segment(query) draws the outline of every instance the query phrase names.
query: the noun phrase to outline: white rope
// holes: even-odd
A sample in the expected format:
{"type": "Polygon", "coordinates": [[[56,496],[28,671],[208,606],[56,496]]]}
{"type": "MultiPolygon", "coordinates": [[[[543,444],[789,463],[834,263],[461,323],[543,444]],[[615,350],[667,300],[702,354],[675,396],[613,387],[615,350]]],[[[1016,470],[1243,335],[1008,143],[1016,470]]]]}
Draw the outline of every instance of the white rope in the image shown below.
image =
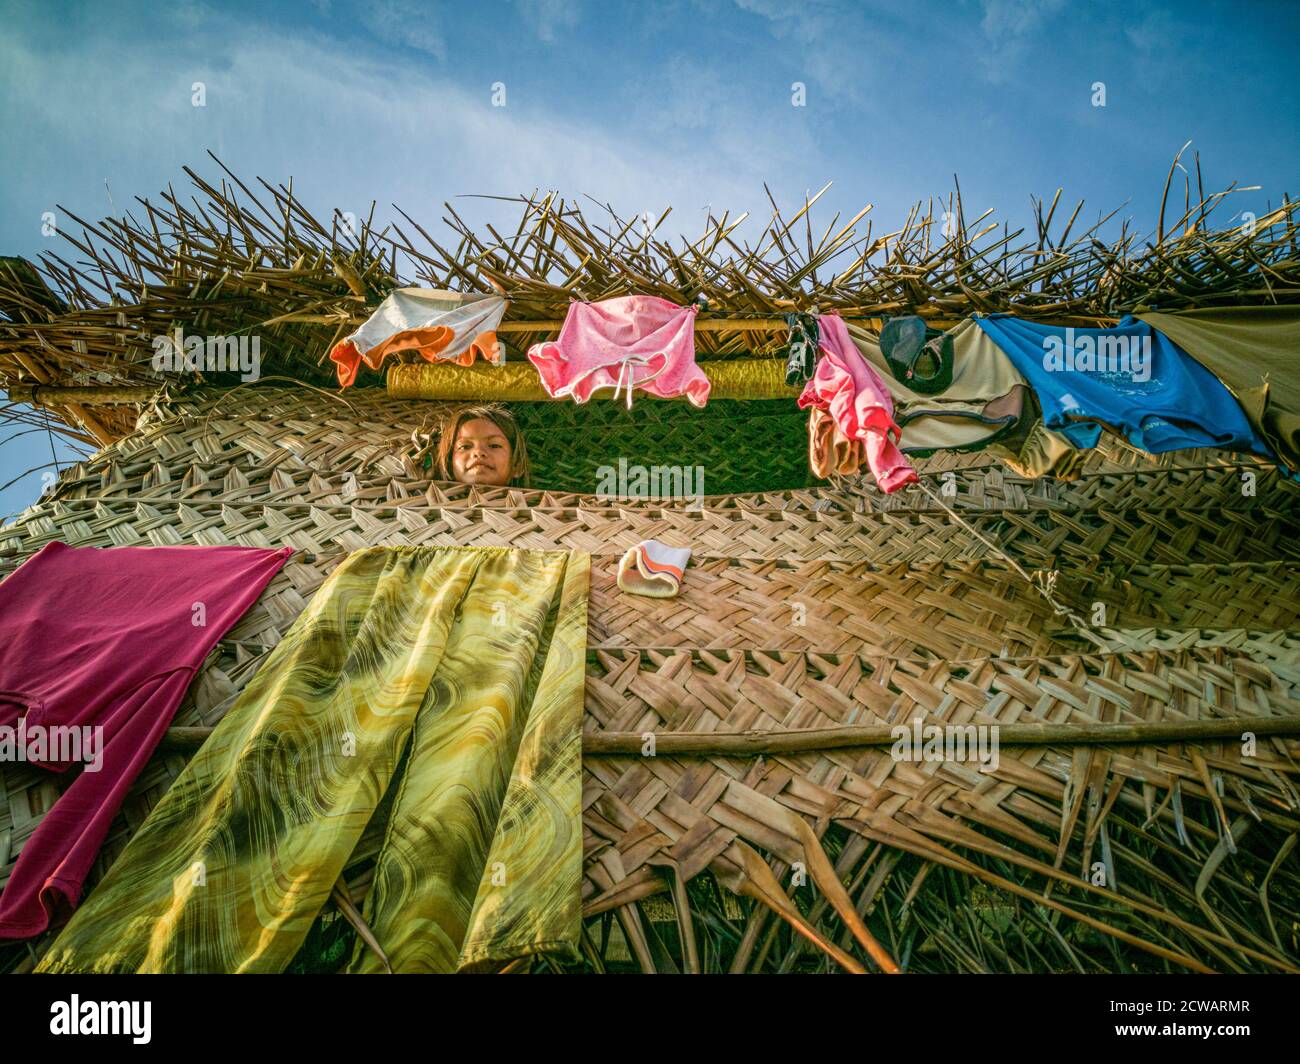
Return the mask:
{"type": "Polygon", "coordinates": [[[1079,615],[1059,601],[1053,593],[1057,572],[1038,570],[1032,575],[998,545],[987,538],[923,482],[918,479],[917,486],[972,535],[1005,562],[1046,600],[1058,616],[1064,616],[1081,636],[1101,649],[1109,651],[1111,647],[1104,639],[1091,629],[1079,615]]]}

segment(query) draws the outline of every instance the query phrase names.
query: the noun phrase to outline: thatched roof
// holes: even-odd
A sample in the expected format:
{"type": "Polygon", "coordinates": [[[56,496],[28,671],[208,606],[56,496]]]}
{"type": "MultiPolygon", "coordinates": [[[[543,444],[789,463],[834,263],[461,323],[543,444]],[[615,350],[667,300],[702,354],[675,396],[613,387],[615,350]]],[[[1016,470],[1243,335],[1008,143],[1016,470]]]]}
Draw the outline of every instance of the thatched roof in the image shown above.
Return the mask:
{"type": "MultiPolygon", "coordinates": [[[[1179,198],[1171,169],[1154,234],[1142,235],[1112,210],[1088,224],[1081,203],[1067,209],[1060,196],[1033,203],[1033,227],[1011,229],[987,212],[967,219],[958,186],[946,200],[918,203],[895,229],[876,227],[870,203],[851,218],[813,219],[821,192],[789,214],[775,204],[757,234],[747,213],[710,215],[702,233],[678,235],[670,212],[657,219],[623,218],[610,207],[533,194],[516,198],[518,223],[474,230],[448,202],[439,228],[395,208],[400,220],[380,228],[336,211],[324,220],[313,217],[289,184],[245,183],[218,163],[224,175],[215,185],[187,167],[191,192],[166,191],[119,215],[92,222],[61,208],[73,224],[59,229],[59,249],[43,252],[37,265],[0,259],[0,384],[92,385],[159,384],[151,365],[153,339],[179,324],[191,333],[256,334],[262,339],[263,373],[331,387],[335,382],[327,354],[397,284],[505,292],[512,303],[502,331],[514,358],[533,342],[555,336],[569,302],[645,292],[681,303],[706,298],[697,339],[701,359],[740,353],[776,354],[785,337],[778,315],[811,305],[855,318],[917,312],[942,323],[976,312],[1013,311],[1042,321],[1085,324],[1108,321],[1138,306],[1182,307],[1300,300],[1300,223],[1291,200],[1249,223],[1215,229],[1212,222],[1234,189],[1208,195],[1188,184],[1179,198]],[[707,331],[709,318],[730,319],[725,331],[707,331]]],[[[106,442],[131,428],[129,412],[82,405],[64,415],[81,434],[106,442]]]]}
{"type": "MultiPolygon", "coordinates": [[[[592,552],[584,757],[585,963],[590,970],[774,971],[874,967],[861,927],[908,971],[1300,971],[1300,880],[1293,855],[1300,830],[1300,491],[1276,471],[1245,456],[1188,450],[1151,459],[1109,438],[1070,484],[1019,479],[986,455],[944,453],[917,463],[923,485],[886,498],[868,483],[809,484],[798,412],[787,402],[636,405],[536,403],[519,407],[539,474],[533,491],[431,483],[411,458],[411,433],[441,409],[363,386],[340,398],[276,381],[230,392],[207,383],[151,404],[65,406],[59,413],[86,435],[112,441],[0,533],[0,575],[55,538],[77,545],[232,543],[299,550],[196,678],[168,743],[137,781],[86,889],[105,868],[343,555],[362,546],[479,544],[592,552]],[[936,723],[1030,726],[1034,742],[1004,748],[994,773],[953,762],[900,762],[853,730],[920,718],[936,723]],[[671,501],[609,502],[588,494],[593,463],[638,453],[663,462],[694,458],[710,468],[702,510],[671,501]],[[645,537],[692,545],[695,552],[679,599],[630,598],[613,586],[617,556],[645,537]],[[652,760],[628,752],[629,738],[649,729],[669,744],[652,760]],[[1238,738],[1248,723],[1259,735],[1253,753],[1238,738]]],[[[0,289],[0,371],[6,381],[92,387],[147,384],[148,336],[177,321],[196,332],[259,330],[278,373],[323,385],[325,352],[398,279],[463,289],[497,284],[510,295],[515,350],[554,331],[568,301],[644,290],[682,301],[706,294],[711,314],[750,322],[813,303],[860,317],[916,309],[938,320],[1008,308],[1053,321],[1105,321],[1138,304],[1295,301],[1300,294],[1295,206],[1288,202],[1249,231],[1206,228],[1212,196],[1144,242],[1124,230],[1104,244],[1055,202],[1040,207],[1036,232],[996,233],[983,218],[942,236],[939,206],[916,211],[898,232],[877,236],[862,217],[813,228],[809,211],[773,216],[758,239],[743,244],[730,216],[712,219],[703,239],[672,242],[610,215],[597,225],[554,197],[520,199],[520,227],[474,236],[448,207],[453,241],[435,239],[409,220],[382,232],[313,221],[286,187],[248,188],[233,179],[188,201],[174,195],[76,235],[78,266],[47,254],[41,278],[13,264],[0,289]]],[[[57,794],[57,781],[25,765],[0,765],[0,883],[57,794]]],[[[752,325],[700,335],[705,357],[776,353],[780,331],[752,325]]],[[[367,836],[344,875],[353,903],[365,899],[377,838],[367,836]]],[[[331,905],[314,933],[314,949],[347,924],[331,905]]],[[[0,947],[0,970],[32,967],[26,946],[0,947]]]]}

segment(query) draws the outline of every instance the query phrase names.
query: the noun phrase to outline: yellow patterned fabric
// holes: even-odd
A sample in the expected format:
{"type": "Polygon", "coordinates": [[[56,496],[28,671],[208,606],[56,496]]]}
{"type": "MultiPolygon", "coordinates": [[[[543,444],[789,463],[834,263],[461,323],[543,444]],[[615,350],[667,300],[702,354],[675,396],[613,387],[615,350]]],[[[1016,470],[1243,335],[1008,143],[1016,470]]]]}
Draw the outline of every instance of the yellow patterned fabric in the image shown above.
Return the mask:
{"type": "MultiPolygon", "coordinates": [[[[46,954],[38,969],[47,972],[279,972],[292,960],[407,753],[363,915],[396,972],[491,969],[515,957],[545,952],[576,960],[580,923],[581,832],[580,819],[581,729],[589,558],[586,554],[485,547],[369,548],[351,555],[334,571],[46,954]]],[[[374,952],[358,940],[350,971],[383,970],[374,952]]]]}

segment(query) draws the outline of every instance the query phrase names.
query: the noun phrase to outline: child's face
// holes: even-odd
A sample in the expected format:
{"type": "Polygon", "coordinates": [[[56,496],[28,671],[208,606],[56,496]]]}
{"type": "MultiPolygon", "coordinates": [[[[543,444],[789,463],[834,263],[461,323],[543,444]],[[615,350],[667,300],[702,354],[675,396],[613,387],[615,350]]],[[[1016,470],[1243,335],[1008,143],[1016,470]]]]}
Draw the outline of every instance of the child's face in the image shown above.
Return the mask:
{"type": "Polygon", "coordinates": [[[510,443],[500,428],[491,419],[477,418],[462,423],[459,427],[451,455],[452,474],[458,482],[501,486],[509,483],[513,457],[510,443]]]}

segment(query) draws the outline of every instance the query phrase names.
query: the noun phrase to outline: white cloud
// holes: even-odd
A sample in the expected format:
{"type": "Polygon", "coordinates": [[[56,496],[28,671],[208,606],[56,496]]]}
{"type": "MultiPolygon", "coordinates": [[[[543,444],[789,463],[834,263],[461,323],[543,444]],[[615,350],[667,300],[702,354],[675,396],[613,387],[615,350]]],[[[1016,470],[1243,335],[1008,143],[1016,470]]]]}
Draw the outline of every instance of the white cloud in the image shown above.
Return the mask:
{"type": "MultiPolygon", "coordinates": [[[[377,217],[388,218],[394,201],[436,231],[441,200],[465,193],[512,195],[542,187],[571,197],[585,192],[630,214],[672,203],[761,207],[763,180],[779,186],[792,161],[786,151],[756,150],[738,130],[753,125],[729,110],[725,137],[707,130],[705,113],[647,136],[646,127],[661,111],[655,95],[633,104],[627,120],[604,124],[558,114],[512,91],[508,108],[492,108],[490,80],[479,86],[435,76],[415,61],[306,32],[278,40],[259,28],[212,14],[194,32],[154,35],[78,34],[57,52],[43,45],[43,32],[10,34],[0,41],[0,96],[8,113],[7,148],[25,164],[7,175],[4,197],[9,227],[34,234],[51,197],[94,219],[108,212],[103,180],[109,179],[120,211],[137,195],[152,197],[169,180],[182,192],[181,164],[192,165],[211,180],[222,177],[204,153],[210,146],[248,184],[256,174],[275,184],[294,176],[294,190],[327,225],[332,207],[366,216],[371,199],[378,200],[377,217]],[[191,84],[206,84],[207,107],[191,107],[191,84]]],[[[698,236],[704,216],[684,210],[668,226],[698,236]]],[[[456,204],[468,219],[501,208],[472,199],[456,204]]],[[[810,158],[802,144],[800,187],[810,158]]]]}
{"type": "Polygon", "coordinates": [[[1064,0],[981,0],[983,15],[980,25],[985,39],[977,53],[983,70],[989,81],[998,82],[1010,81],[1028,56],[1035,42],[1050,21],[1064,7],[1064,0]]]}
{"type": "Polygon", "coordinates": [[[369,30],[386,43],[408,47],[429,54],[443,62],[447,57],[447,42],[440,26],[440,18],[436,7],[413,0],[367,0],[361,6],[361,21],[369,30]]]}
{"type": "Polygon", "coordinates": [[[990,38],[1002,37],[1016,39],[1035,33],[1040,29],[1048,16],[1056,13],[1063,6],[1064,0],[982,0],[983,14],[980,26],[990,38]]]}
{"type": "Polygon", "coordinates": [[[574,29],[578,24],[582,9],[581,0],[517,0],[517,4],[522,15],[543,42],[553,44],[561,41],[563,32],[574,29]]]}
{"type": "MultiPolygon", "coordinates": [[[[899,68],[910,72],[914,63],[926,63],[964,45],[947,21],[917,7],[888,0],[856,0],[848,4],[835,0],[732,0],[740,11],[765,21],[768,32],[783,45],[781,71],[817,90],[809,93],[809,107],[816,107],[822,100],[849,104],[869,117],[882,112],[900,93],[899,68]]],[[[696,0],[704,8],[712,7],[708,0],[696,0]]]]}
{"type": "Polygon", "coordinates": [[[1168,11],[1158,9],[1149,12],[1138,22],[1129,23],[1125,28],[1125,34],[1132,45],[1145,53],[1176,51],[1181,48],[1184,42],[1178,26],[1168,11]]]}

